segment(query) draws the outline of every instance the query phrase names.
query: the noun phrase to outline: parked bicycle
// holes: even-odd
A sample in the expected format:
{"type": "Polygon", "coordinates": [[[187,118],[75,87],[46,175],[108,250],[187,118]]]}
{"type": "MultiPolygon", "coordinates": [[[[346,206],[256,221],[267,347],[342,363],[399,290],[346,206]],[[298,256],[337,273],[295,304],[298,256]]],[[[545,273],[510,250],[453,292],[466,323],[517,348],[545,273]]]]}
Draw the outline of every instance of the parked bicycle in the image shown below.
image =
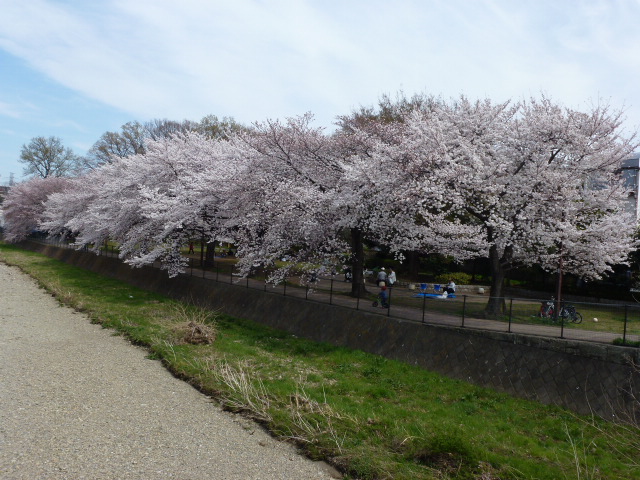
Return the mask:
{"type": "Polygon", "coordinates": [[[552,298],[551,300],[541,302],[540,313],[537,315],[541,318],[547,318],[554,321],[558,318],[560,318],[566,322],[570,322],[578,324],[582,322],[583,319],[581,314],[576,309],[573,305],[563,303],[560,308],[559,314],[556,319],[555,310],[556,301],[552,298]]]}
{"type": "Polygon", "coordinates": [[[549,301],[542,301],[538,315],[541,318],[554,318],[555,300],[554,302],[553,298],[549,301]]]}

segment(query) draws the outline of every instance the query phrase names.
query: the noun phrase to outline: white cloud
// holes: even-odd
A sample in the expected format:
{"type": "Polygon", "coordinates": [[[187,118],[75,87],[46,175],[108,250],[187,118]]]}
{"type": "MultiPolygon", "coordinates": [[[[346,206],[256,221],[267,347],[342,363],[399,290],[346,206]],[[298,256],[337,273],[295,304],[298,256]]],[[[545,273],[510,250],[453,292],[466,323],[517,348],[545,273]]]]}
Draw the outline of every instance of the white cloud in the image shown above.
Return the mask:
{"type": "Polygon", "coordinates": [[[5,116],[16,119],[18,118],[22,118],[23,112],[21,108],[15,105],[8,104],[0,101],[0,115],[5,116]]]}
{"type": "Polygon", "coordinates": [[[145,120],[154,117],[195,118],[208,113],[232,116],[247,121],[314,111],[327,125],[336,114],[344,114],[360,103],[373,104],[382,93],[423,91],[448,97],[464,94],[502,99],[549,93],[554,99],[575,105],[601,95],[619,104],[629,103],[634,117],[640,118],[635,85],[640,72],[639,35],[632,22],[640,13],[639,2],[611,2],[595,0],[577,3],[543,0],[534,4],[497,0],[474,1],[452,0],[355,1],[341,2],[334,0],[274,1],[122,0],[96,2],[31,0],[27,2],[1,1],[0,47],[21,58],[62,85],[145,120]]]}

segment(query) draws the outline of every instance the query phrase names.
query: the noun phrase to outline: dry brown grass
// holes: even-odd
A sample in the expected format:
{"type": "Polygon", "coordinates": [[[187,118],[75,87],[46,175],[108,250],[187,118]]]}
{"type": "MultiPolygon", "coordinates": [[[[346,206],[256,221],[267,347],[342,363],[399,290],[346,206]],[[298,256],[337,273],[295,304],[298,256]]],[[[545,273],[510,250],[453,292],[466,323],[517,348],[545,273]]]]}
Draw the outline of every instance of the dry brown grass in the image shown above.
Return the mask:
{"type": "Polygon", "coordinates": [[[213,373],[218,381],[227,386],[228,390],[222,394],[220,399],[223,406],[232,411],[236,411],[248,413],[254,418],[261,421],[268,422],[272,421],[272,416],[269,410],[271,406],[271,398],[260,378],[255,375],[251,370],[240,365],[235,367],[225,361],[221,361],[213,366],[213,373]]]}
{"type": "Polygon", "coordinates": [[[196,344],[210,344],[214,342],[217,335],[216,314],[208,310],[190,305],[178,304],[174,307],[174,322],[172,329],[177,338],[177,343],[196,344]]]}

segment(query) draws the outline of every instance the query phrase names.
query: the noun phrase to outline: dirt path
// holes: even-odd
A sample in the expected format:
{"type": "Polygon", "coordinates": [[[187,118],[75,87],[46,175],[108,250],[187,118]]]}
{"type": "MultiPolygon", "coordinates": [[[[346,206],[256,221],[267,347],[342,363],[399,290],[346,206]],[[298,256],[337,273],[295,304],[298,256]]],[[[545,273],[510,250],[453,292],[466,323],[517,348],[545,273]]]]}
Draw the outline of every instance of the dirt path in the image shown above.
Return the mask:
{"type": "Polygon", "coordinates": [[[300,456],[292,446],[274,440],[253,423],[225,412],[187,384],[174,378],[157,362],[146,358],[146,352],[99,326],[91,324],[85,316],[63,307],[19,270],[0,263],[0,479],[36,479],[178,479],[182,480],[227,479],[335,479],[337,474],[323,463],[310,461],[300,456]]]}

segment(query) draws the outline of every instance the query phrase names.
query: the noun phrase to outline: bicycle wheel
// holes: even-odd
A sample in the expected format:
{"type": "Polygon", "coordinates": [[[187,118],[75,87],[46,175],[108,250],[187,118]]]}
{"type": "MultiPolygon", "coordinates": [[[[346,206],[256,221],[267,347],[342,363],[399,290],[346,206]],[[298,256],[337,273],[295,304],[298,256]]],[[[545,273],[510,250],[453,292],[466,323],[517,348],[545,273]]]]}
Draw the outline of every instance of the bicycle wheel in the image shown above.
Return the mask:
{"type": "Polygon", "coordinates": [[[372,304],[373,307],[378,307],[378,302],[376,301],[375,300],[372,304]]]}
{"type": "Polygon", "coordinates": [[[581,314],[579,312],[575,311],[573,316],[572,318],[572,322],[577,324],[581,323],[583,319],[581,314]]]}

